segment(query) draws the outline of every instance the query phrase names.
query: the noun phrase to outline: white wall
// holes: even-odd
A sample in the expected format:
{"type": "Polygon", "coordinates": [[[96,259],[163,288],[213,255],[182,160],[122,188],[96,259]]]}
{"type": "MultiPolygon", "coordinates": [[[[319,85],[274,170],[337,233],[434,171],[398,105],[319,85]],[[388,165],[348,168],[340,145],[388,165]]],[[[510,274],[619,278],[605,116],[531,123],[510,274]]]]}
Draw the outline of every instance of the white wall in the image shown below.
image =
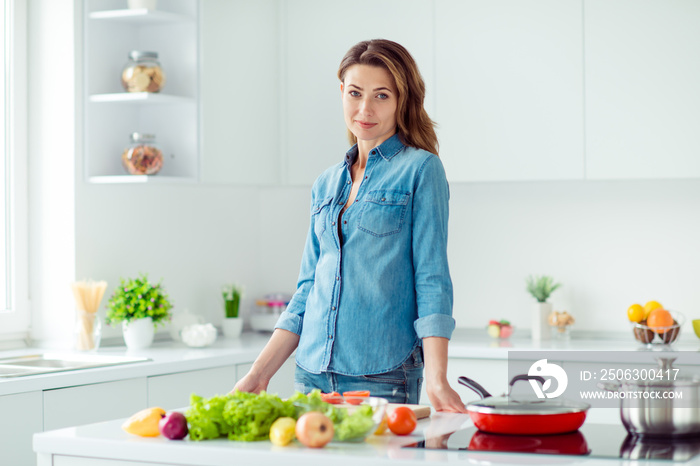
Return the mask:
{"type": "MultiPolygon", "coordinates": [[[[525,291],[524,278],[530,274],[550,274],[565,285],[552,296],[555,309],[570,311],[577,320],[576,330],[617,333],[628,330],[625,311],[631,303],[655,299],[691,318],[700,318],[700,252],[696,237],[700,225],[700,184],[697,180],[452,184],[449,256],[455,291],[455,317],[459,328],[482,328],[489,318],[508,318],[519,328],[528,328],[532,299],[525,291]]],[[[178,309],[188,308],[218,322],[221,318],[218,287],[231,279],[247,284],[249,309],[254,298],[271,291],[293,291],[308,223],[309,188],[237,188],[222,186],[135,186],[83,185],[78,191],[77,216],[77,275],[108,279],[111,286],[119,277],[146,271],[154,278],[162,278],[178,309]]]]}
{"type": "MultiPolygon", "coordinates": [[[[179,311],[187,308],[218,324],[222,316],[219,289],[223,283],[234,281],[247,285],[244,309],[251,310],[255,298],[269,292],[293,292],[308,222],[309,187],[238,187],[214,183],[159,185],[87,185],[81,175],[81,127],[74,125],[74,78],[80,87],[80,75],[72,76],[73,1],[32,1],[29,11],[30,19],[29,107],[30,111],[30,264],[34,335],[38,339],[66,338],[71,331],[73,308],[68,283],[75,278],[107,279],[110,294],[120,278],[146,271],[153,280],[161,279],[179,311]],[[39,37],[38,30],[52,32],[39,37]]],[[[488,318],[510,318],[518,328],[528,328],[531,299],[524,290],[524,278],[530,274],[550,274],[565,285],[552,299],[556,309],[570,311],[577,319],[577,329],[593,332],[628,331],[624,312],[631,303],[655,299],[691,318],[700,318],[700,249],[696,243],[700,224],[700,180],[498,183],[452,184],[449,254],[455,290],[455,316],[459,328],[483,328],[488,318]]],[[[206,146],[206,154],[231,151],[231,147],[206,146]]],[[[265,129],[252,129],[250,138],[266,138],[265,129]]],[[[257,153],[256,157],[276,157],[280,154],[257,153]]],[[[118,336],[120,331],[112,328],[105,336],[118,336]]],[[[693,337],[689,329],[682,338],[693,337]]]]}

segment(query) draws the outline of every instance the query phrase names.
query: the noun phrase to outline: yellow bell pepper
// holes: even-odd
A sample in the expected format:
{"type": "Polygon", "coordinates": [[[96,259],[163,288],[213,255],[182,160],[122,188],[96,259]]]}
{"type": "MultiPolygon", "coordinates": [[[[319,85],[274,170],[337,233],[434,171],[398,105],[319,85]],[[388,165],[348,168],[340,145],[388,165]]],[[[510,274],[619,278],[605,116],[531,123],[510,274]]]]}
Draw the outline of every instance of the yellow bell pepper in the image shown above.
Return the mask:
{"type": "Polygon", "coordinates": [[[122,429],[128,433],[144,437],[155,437],[160,435],[159,424],[160,419],[166,415],[165,410],[159,407],[152,407],[140,411],[134,414],[122,424],[122,429]]]}

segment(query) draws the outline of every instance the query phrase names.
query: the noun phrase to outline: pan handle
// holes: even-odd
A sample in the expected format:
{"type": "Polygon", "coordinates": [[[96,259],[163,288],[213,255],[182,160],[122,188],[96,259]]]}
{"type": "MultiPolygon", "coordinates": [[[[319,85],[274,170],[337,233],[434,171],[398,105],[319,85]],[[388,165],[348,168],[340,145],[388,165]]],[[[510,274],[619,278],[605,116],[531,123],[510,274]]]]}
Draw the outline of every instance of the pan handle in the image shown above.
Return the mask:
{"type": "Polygon", "coordinates": [[[469,388],[475,392],[483,399],[493,396],[479,384],[475,381],[469,378],[462,376],[458,377],[458,382],[463,385],[469,388]]]}
{"type": "Polygon", "coordinates": [[[531,380],[535,380],[539,382],[543,385],[545,383],[545,379],[544,378],[540,376],[524,374],[520,374],[513,377],[510,382],[509,385],[511,387],[513,386],[515,382],[522,380],[528,381],[531,380]]]}

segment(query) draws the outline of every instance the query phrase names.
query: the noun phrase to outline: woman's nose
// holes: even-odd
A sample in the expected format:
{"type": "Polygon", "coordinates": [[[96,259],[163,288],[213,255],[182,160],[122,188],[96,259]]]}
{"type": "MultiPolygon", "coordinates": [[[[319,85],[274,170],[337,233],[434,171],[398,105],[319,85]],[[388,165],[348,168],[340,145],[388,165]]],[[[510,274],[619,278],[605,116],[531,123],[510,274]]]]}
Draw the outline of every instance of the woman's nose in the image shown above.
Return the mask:
{"type": "Polygon", "coordinates": [[[370,100],[368,99],[363,99],[360,103],[360,112],[366,115],[371,115],[372,113],[372,105],[370,100]]]}

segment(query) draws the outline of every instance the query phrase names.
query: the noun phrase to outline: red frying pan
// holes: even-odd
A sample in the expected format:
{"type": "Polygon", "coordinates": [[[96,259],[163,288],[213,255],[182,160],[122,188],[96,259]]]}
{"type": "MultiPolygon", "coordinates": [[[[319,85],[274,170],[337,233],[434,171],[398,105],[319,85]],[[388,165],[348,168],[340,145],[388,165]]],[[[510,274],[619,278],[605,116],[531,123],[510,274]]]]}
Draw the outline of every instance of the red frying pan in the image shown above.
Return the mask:
{"type": "Polygon", "coordinates": [[[510,397],[510,392],[514,383],[520,380],[536,380],[543,384],[544,380],[541,376],[518,375],[511,380],[509,386],[509,394],[495,397],[474,381],[465,377],[458,377],[459,383],[466,386],[476,392],[482,399],[478,401],[468,403],[466,407],[473,422],[479,430],[491,433],[521,435],[543,435],[573,432],[579,429],[585,420],[590,404],[563,399],[515,399],[510,397]]]}

